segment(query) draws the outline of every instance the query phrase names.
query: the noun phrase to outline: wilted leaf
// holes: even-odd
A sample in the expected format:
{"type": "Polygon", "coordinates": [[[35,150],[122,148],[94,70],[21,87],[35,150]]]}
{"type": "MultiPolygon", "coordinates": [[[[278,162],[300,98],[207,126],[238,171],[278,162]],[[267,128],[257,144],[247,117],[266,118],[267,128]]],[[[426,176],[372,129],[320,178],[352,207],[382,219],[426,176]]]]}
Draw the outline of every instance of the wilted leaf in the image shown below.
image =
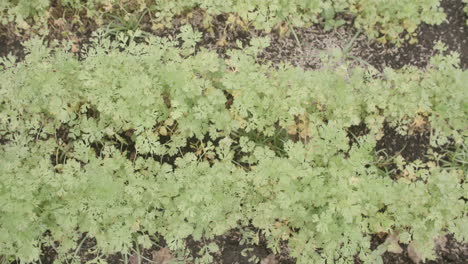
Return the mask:
{"type": "Polygon", "coordinates": [[[167,136],[168,135],[167,130],[165,126],[161,126],[159,130],[159,134],[163,136],[167,136]]]}
{"type": "Polygon", "coordinates": [[[267,257],[262,260],[260,264],[278,264],[278,262],[275,258],[275,255],[273,254],[268,255],[267,257]]]}
{"type": "Polygon", "coordinates": [[[130,264],[138,264],[138,262],[139,256],[135,253],[131,255],[128,260],[130,264]]]}
{"type": "Polygon", "coordinates": [[[443,235],[435,238],[434,239],[434,243],[436,247],[440,248],[440,249],[445,251],[446,249],[447,237],[443,235]]]}
{"type": "Polygon", "coordinates": [[[54,19],[53,24],[59,27],[64,27],[66,24],[66,22],[64,18],[60,18],[55,20],[54,19]]]}
{"type": "Polygon", "coordinates": [[[71,48],[71,52],[76,53],[78,53],[80,50],[79,46],[77,44],[73,44],[71,48]]]}
{"type": "Polygon", "coordinates": [[[399,244],[399,239],[397,234],[389,234],[385,241],[388,245],[387,251],[392,253],[401,254],[403,251],[399,244]]]}
{"type": "Polygon", "coordinates": [[[152,252],[153,261],[157,264],[169,264],[173,257],[170,250],[167,248],[162,248],[161,250],[152,252]]]}
{"type": "Polygon", "coordinates": [[[226,34],[223,34],[216,43],[216,45],[220,46],[221,47],[226,46],[228,43],[226,39],[227,38],[226,34]]]}
{"type": "Polygon", "coordinates": [[[419,263],[423,260],[417,251],[416,245],[415,245],[414,241],[410,243],[408,247],[408,255],[414,263],[418,264],[419,263]]]}
{"type": "Polygon", "coordinates": [[[411,124],[414,129],[422,130],[426,126],[427,122],[426,118],[420,115],[419,115],[415,117],[412,124],[411,124]]]}

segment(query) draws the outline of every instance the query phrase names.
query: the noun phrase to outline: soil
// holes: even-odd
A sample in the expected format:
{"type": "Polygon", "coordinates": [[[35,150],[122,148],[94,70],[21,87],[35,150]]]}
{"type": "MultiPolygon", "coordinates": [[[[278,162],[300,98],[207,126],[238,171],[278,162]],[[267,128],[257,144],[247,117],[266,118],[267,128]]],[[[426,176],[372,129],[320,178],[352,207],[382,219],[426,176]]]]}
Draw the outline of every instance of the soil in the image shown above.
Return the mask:
{"type": "Polygon", "coordinates": [[[391,159],[400,156],[408,163],[418,160],[424,163],[429,161],[428,152],[430,145],[430,128],[428,127],[420,131],[409,131],[401,134],[393,128],[387,124],[384,124],[384,135],[377,143],[375,150],[377,154],[377,157],[382,163],[381,167],[388,172],[393,179],[397,179],[399,174],[401,173],[391,159]]]}
{"type": "MultiPolygon", "coordinates": [[[[352,20],[346,17],[347,24],[331,31],[325,31],[321,26],[313,26],[306,28],[289,28],[285,34],[281,36],[275,31],[268,33],[251,29],[245,29],[237,25],[228,25],[226,16],[222,15],[215,17],[210,28],[206,29],[203,25],[203,10],[194,10],[189,18],[179,17],[174,19],[173,27],[160,30],[153,30],[144,18],[141,29],[155,35],[168,37],[175,39],[182,25],[189,23],[203,33],[203,38],[197,47],[216,51],[222,57],[226,57],[226,50],[237,48],[236,40],[248,45],[252,37],[267,36],[271,39],[271,44],[259,57],[260,62],[271,62],[275,64],[287,62],[305,69],[316,69],[322,66],[320,55],[324,53],[342,55],[348,62],[365,67],[371,66],[380,71],[387,67],[398,69],[406,65],[411,65],[422,68],[426,66],[434,52],[433,46],[436,41],[442,41],[448,46],[448,52],[455,51],[460,54],[460,67],[468,70],[468,28],[466,24],[466,15],[463,11],[463,4],[461,0],[442,0],[442,6],[447,14],[447,22],[437,26],[423,24],[416,30],[418,43],[413,45],[406,43],[399,47],[389,44],[381,44],[369,39],[364,34],[358,34],[356,29],[351,25],[352,20]]],[[[386,124],[383,138],[377,143],[376,152],[385,153],[389,157],[400,155],[408,162],[417,160],[426,161],[430,135],[428,131],[418,131],[405,135],[401,135],[386,124]]],[[[52,29],[47,40],[68,40],[73,42],[73,51],[80,57],[82,46],[90,42],[91,33],[98,27],[94,21],[82,19],[81,24],[69,19],[73,14],[67,14],[58,5],[51,9],[52,18],[49,22],[52,29]]],[[[260,261],[269,258],[272,253],[266,246],[265,240],[256,245],[240,245],[240,234],[235,230],[226,235],[218,237],[213,240],[221,250],[214,258],[216,263],[243,264],[257,263],[249,261],[249,257],[256,256],[260,261]],[[241,253],[248,248],[252,249],[245,257],[241,253]]],[[[458,242],[449,234],[445,246],[437,248],[437,260],[426,262],[433,264],[451,263],[458,264],[467,263],[468,255],[468,246],[458,242]]],[[[15,34],[12,25],[0,26],[0,58],[11,53],[20,60],[24,59],[25,53],[21,43],[28,37],[15,34]]],[[[404,251],[401,255],[387,252],[383,255],[384,263],[405,264],[413,263],[408,254],[407,245],[401,245],[404,251]]],[[[94,259],[97,255],[89,254],[89,249],[93,248],[96,242],[92,239],[87,239],[79,252],[82,261],[94,259]]],[[[283,244],[281,254],[272,257],[280,264],[295,263],[294,259],[288,256],[287,242],[283,244]]],[[[158,245],[150,249],[142,250],[142,263],[149,263],[146,259],[152,259],[154,252],[166,247],[165,241],[161,240],[158,245]]],[[[43,247],[42,264],[52,263],[56,256],[52,247],[43,247]]],[[[196,256],[202,245],[188,238],[189,255],[196,256]]],[[[124,263],[123,254],[116,254],[107,257],[108,263],[124,263]]],[[[366,133],[366,127],[359,126],[349,131],[358,137],[366,133]]],[[[374,249],[386,239],[375,236],[372,243],[374,249]]],[[[137,263],[135,254],[128,258],[130,263],[137,263]]],[[[389,163],[387,169],[394,170],[396,165],[389,163]]],[[[192,151],[189,141],[185,150],[192,151]]],[[[173,157],[169,157],[167,161],[173,163],[173,157]]],[[[130,145],[129,154],[133,152],[130,145]]]]}
{"type": "MultiPolygon", "coordinates": [[[[366,67],[370,65],[380,71],[387,67],[398,69],[406,65],[411,65],[423,68],[428,64],[431,57],[435,52],[433,46],[439,40],[446,44],[448,48],[447,52],[458,52],[460,56],[460,68],[468,69],[468,27],[466,23],[467,17],[463,10],[463,0],[442,0],[442,6],[447,14],[447,21],[435,26],[422,23],[416,32],[418,43],[412,44],[406,43],[399,47],[389,43],[382,44],[368,38],[363,34],[358,34],[357,30],[353,27],[351,18],[344,17],[345,25],[330,31],[326,31],[319,25],[303,28],[286,28],[286,33],[280,36],[277,29],[270,33],[227,23],[227,16],[221,15],[214,17],[210,27],[206,29],[203,23],[204,11],[195,9],[189,16],[181,16],[174,19],[170,28],[153,30],[146,15],[142,21],[140,29],[151,34],[176,39],[182,25],[189,23],[196,29],[203,33],[203,38],[198,47],[216,51],[222,57],[226,57],[226,50],[237,48],[236,40],[248,45],[252,37],[267,36],[271,39],[271,44],[260,56],[260,61],[269,61],[274,63],[287,62],[306,69],[317,69],[323,64],[319,56],[324,53],[338,55],[340,51],[347,51],[343,55],[346,60],[352,63],[366,67]]],[[[83,45],[90,43],[91,33],[99,26],[92,20],[83,18],[79,23],[75,21],[58,6],[51,9],[52,17],[49,24],[52,29],[47,39],[66,40],[72,41],[75,52],[80,55],[83,45]]],[[[25,40],[25,36],[20,37],[14,33],[11,25],[0,28],[0,56],[4,56],[11,52],[21,60],[24,56],[24,50],[20,43],[25,40]]]]}
{"type": "MultiPolygon", "coordinates": [[[[230,231],[226,234],[204,242],[195,241],[190,237],[186,239],[187,249],[185,255],[178,258],[173,253],[168,250],[166,241],[161,237],[156,237],[153,241],[153,246],[148,249],[140,248],[139,254],[134,250],[129,254],[125,255],[120,253],[109,255],[105,257],[107,263],[114,264],[122,264],[127,263],[134,264],[139,263],[144,264],[155,263],[159,264],[156,259],[159,252],[166,250],[166,259],[179,260],[183,261],[183,263],[194,264],[194,258],[202,257],[199,253],[204,246],[210,243],[216,243],[220,249],[219,253],[212,254],[214,264],[253,264],[258,263],[257,260],[262,260],[266,258],[272,258],[284,264],[292,264],[296,262],[283,253],[275,257],[267,247],[265,238],[261,238],[259,245],[251,244],[240,244],[241,234],[238,229],[230,231]]],[[[94,260],[98,256],[91,251],[96,245],[96,240],[92,238],[86,238],[82,237],[79,241],[85,239],[79,250],[76,252],[76,256],[83,263],[94,260]]],[[[42,246],[41,264],[52,264],[58,255],[53,248],[48,246],[42,246]]],[[[18,264],[15,261],[11,264],[18,264]]]]}
{"type": "Polygon", "coordinates": [[[461,0],[442,0],[441,5],[447,15],[447,21],[439,25],[434,26],[423,23],[416,31],[418,40],[418,44],[412,45],[407,43],[398,48],[375,43],[371,43],[368,47],[374,50],[370,55],[362,52],[366,46],[362,47],[360,53],[363,58],[368,60],[372,65],[377,66],[381,65],[390,67],[396,69],[408,64],[420,67],[425,67],[428,63],[430,58],[434,53],[433,44],[438,41],[441,41],[447,45],[449,53],[453,51],[460,53],[460,65],[462,69],[468,69],[468,27],[466,23],[467,17],[463,10],[464,5],[461,0]]]}
{"type": "Polygon", "coordinates": [[[429,128],[423,131],[411,133],[411,132],[404,133],[403,135],[399,133],[394,129],[387,124],[384,124],[384,135],[377,143],[376,149],[378,153],[379,152],[385,151],[385,155],[390,157],[400,155],[408,162],[412,162],[418,160],[425,162],[428,160],[427,156],[427,150],[429,149],[430,133],[429,128]]]}
{"type": "Polygon", "coordinates": [[[222,249],[221,256],[217,259],[217,263],[248,264],[254,264],[258,262],[249,260],[253,257],[255,257],[261,260],[265,258],[271,254],[271,250],[266,247],[266,242],[263,238],[258,245],[241,245],[239,242],[242,236],[238,233],[234,233],[229,236],[218,237],[222,249]],[[243,251],[246,251],[245,255],[244,256],[243,251]]]}
{"type": "Polygon", "coordinates": [[[308,28],[294,29],[297,38],[292,34],[286,38],[281,38],[276,35],[271,35],[273,40],[271,45],[264,53],[264,58],[274,62],[287,61],[307,69],[320,67],[319,52],[332,52],[337,49],[344,50],[350,43],[351,46],[347,54],[348,59],[365,67],[368,63],[380,71],[387,67],[398,69],[406,65],[411,65],[423,68],[428,64],[430,59],[435,53],[433,46],[437,41],[441,41],[447,45],[449,52],[458,52],[460,56],[460,65],[462,69],[468,69],[468,27],[466,23],[467,17],[463,10],[464,3],[460,0],[444,0],[440,3],[447,15],[447,21],[439,25],[430,25],[423,23],[416,31],[418,43],[412,44],[406,43],[399,47],[391,44],[381,44],[368,38],[361,33],[353,40],[358,31],[350,25],[352,21],[348,20],[346,25],[329,32],[324,31],[320,26],[313,26],[308,28]]]}
{"type": "Polygon", "coordinates": [[[10,54],[16,57],[17,57],[18,61],[20,61],[24,59],[25,55],[24,48],[21,44],[21,40],[15,35],[11,32],[11,27],[7,26],[2,27],[4,28],[0,28],[0,57],[4,57],[10,55],[10,54]]]}
{"type": "MultiPolygon", "coordinates": [[[[468,259],[468,245],[460,243],[455,240],[452,235],[447,235],[445,245],[440,245],[436,246],[436,253],[437,255],[435,260],[426,261],[425,264],[466,264],[468,259]]],[[[403,253],[399,254],[387,252],[382,255],[384,263],[399,264],[410,264],[414,263],[410,256],[408,252],[408,245],[404,244],[400,244],[400,246],[403,250],[403,253]]],[[[386,237],[382,237],[374,236],[372,242],[371,248],[375,248],[384,242],[386,237]]]]}
{"type": "Polygon", "coordinates": [[[258,245],[257,244],[249,243],[241,244],[242,235],[240,229],[233,229],[225,235],[218,236],[213,239],[208,241],[204,241],[204,243],[193,241],[191,237],[187,241],[187,245],[191,256],[200,257],[199,253],[203,246],[212,243],[216,243],[220,250],[218,253],[212,254],[213,258],[213,263],[220,264],[228,263],[237,264],[255,264],[259,262],[256,260],[261,260],[271,255],[271,250],[267,248],[266,240],[260,236],[260,241],[258,245]]]}
{"type": "MultiPolygon", "coordinates": [[[[261,237],[259,245],[251,244],[241,244],[241,235],[238,230],[233,230],[226,235],[219,236],[211,240],[203,242],[197,242],[190,238],[186,239],[188,247],[184,257],[176,258],[174,254],[167,249],[167,245],[165,239],[158,238],[150,249],[146,249],[140,248],[140,252],[138,255],[135,250],[126,256],[120,253],[109,255],[105,257],[108,264],[122,264],[127,263],[134,264],[138,263],[145,264],[155,263],[156,256],[161,252],[167,250],[166,259],[178,260],[184,263],[193,264],[193,258],[200,257],[199,252],[203,246],[213,242],[217,244],[221,251],[212,255],[213,259],[213,264],[254,264],[258,263],[279,264],[294,264],[297,262],[288,255],[289,250],[286,242],[281,245],[281,252],[276,255],[267,247],[265,239],[261,237]]],[[[446,235],[443,243],[436,245],[436,259],[425,262],[428,264],[465,264],[468,257],[468,245],[456,241],[452,235],[446,235]]],[[[403,251],[399,254],[387,252],[382,255],[383,260],[385,264],[414,264],[408,252],[408,245],[404,244],[399,244],[403,251]]],[[[92,250],[96,244],[96,240],[87,238],[78,251],[76,256],[84,263],[93,260],[98,256],[92,250]]],[[[41,264],[52,264],[57,256],[55,250],[51,247],[42,247],[41,264]]],[[[376,249],[380,244],[384,243],[386,236],[382,236],[374,235],[371,242],[371,249],[376,249]]],[[[363,264],[360,260],[356,259],[354,264],[363,264]]],[[[18,264],[15,261],[11,264],[18,264]]]]}

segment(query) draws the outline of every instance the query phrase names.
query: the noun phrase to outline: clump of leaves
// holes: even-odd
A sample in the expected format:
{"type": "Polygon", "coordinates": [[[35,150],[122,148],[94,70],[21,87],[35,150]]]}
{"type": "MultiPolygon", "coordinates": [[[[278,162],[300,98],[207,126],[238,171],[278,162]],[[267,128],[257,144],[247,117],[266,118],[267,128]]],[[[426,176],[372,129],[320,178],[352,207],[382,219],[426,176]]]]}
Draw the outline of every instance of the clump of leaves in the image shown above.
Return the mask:
{"type": "MultiPolygon", "coordinates": [[[[186,26],[180,36],[181,43],[155,37],[146,37],[146,43],[137,43],[134,36],[123,36],[111,42],[104,32],[96,33],[91,45],[84,48],[86,55],[80,61],[65,49],[50,50],[38,38],[26,44],[28,56],[19,64],[11,57],[2,60],[0,94],[0,255],[26,262],[37,261],[42,244],[53,245],[61,261],[72,260],[84,234],[96,240],[95,255],[122,252],[130,255],[136,241],[142,249],[152,247],[151,234],[161,234],[171,252],[182,254],[188,236],[196,240],[210,240],[237,227],[252,226],[267,239],[269,247],[277,252],[282,241],[288,239],[292,256],[302,263],[353,263],[355,256],[370,264],[378,261],[382,252],[370,250],[370,234],[382,233],[397,234],[401,243],[410,243],[421,259],[433,258],[434,238],[452,231],[461,242],[466,240],[466,204],[461,198],[466,196],[466,171],[439,166],[411,166],[425,181],[391,180],[374,163],[374,149],[385,121],[403,129],[421,115],[426,116],[433,132],[433,146],[440,146],[452,139],[458,147],[466,143],[466,72],[457,68],[457,55],[434,56],[431,66],[424,70],[409,67],[401,70],[385,70],[380,78],[363,69],[342,67],[337,70],[329,66],[313,72],[284,64],[274,67],[256,63],[258,53],[268,44],[268,39],[253,39],[251,47],[229,51],[229,59],[220,59],[215,52],[194,49],[201,34],[186,26]],[[356,137],[351,147],[347,128],[364,123],[371,130],[367,135],[356,137]]],[[[210,243],[202,252],[207,263],[218,248],[210,243]]]]}
{"type": "MultiPolygon", "coordinates": [[[[404,41],[416,42],[415,33],[416,28],[422,23],[441,24],[446,17],[440,6],[440,0],[412,0],[390,1],[360,0],[356,1],[336,0],[291,0],[287,1],[277,0],[266,1],[258,0],[245,1],[221,0],[188,0],[160,1],[92,0],[88,1],[70,0],[61,0],[62,7],[75,13],[85,10],[88,17],[95,19],[100,24],[109,24],[114,31],[135,31],[143,15],[147,15],[155,28],[171,26],[171,21],[175,16],[187,14],[191,10],[198,7],[206,11],[208,17],[216,16],[222,14],[229,14],[229,21],[240,25],[244,28],[254,27],[268,32],[286,23],[290,27],[300,27],[313,23],[323,23],[326,30],[340,26],[346,23],[341,17],[346,14],[354,17],[354,26],[364,32],[370,37],[385,42],[390,41],[399,45],[404,41]]],[[[39,0],[7,0],[0,4],[0,17],[3,24],[13,21],[22,28],[28,28],[34,23],[47,24],[48,9],[50,5],[49,1],[39,0]],[[25,22],[31,17],[35,17],[34,22],[25,22]]]]}

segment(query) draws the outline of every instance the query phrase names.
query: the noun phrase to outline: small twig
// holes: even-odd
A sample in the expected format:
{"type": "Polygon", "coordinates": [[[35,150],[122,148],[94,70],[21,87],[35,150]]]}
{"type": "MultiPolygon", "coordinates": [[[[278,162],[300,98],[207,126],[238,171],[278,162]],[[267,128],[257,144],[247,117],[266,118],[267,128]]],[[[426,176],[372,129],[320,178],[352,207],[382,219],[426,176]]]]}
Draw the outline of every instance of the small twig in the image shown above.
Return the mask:
{"type": "Polygon", "coordinates": [[[80,243],[77,247],[74,253],[73,258],[74,260],[75,258],[78,254],[78,253],[81,249],[81,248],[88,236],[88,234],[86,234],[83,239],[82,239],[80,243]]]}
{"type": "Polygon", "coordinates": [[[137,263],[140,264],[141,264],[141,259],[140,257],[141,255],[139,246],[138,241],[136,238],[136,236],[134,237],[135,241],[135,245],[137,252],[136,252],[138,257],[137,259],[137,263]]]}
{"type": "Polygon", "coordinates": [[[139,256],[140,259],[140,257],[145,260],[151,263],[156,263],[156,262],[145,257],[139,253],[134,249],[131,250],[139,256]]]}
{"type": "Polygon", "coordinates": [[[294,29],[294,27],[290,26],[292,27],[290,27],[294,37],[300,49],[301,53],[303,53],[303,50],[302,45],[294,29]]]}
{"type": "Polygon", "coordinates": [[[358,57],[353,55],[347,55],[348,58],[356,60],[366,65],[372,69],[375,69],[375,67],[366,61],[361,58],[358,57]]]}
{"type": "Polygon", "coordinates": [[[348,44],[343,50],[343,55],[345,55],[349,52],[353,45],[359,35],[360,35],[361,31],[360,30],[357,32],[356,33],[348,44]]]}
{"type": "Polygon", "coordinates": [[[303,50],[302,45],[295,31],[293,26],[292,26],[290,22],[289,17],[288,18],[287,16],[286,21],[288,25],[288,27],[292,32],[294,37],[300,49],[301,53],[303,53],[303,50]]]}

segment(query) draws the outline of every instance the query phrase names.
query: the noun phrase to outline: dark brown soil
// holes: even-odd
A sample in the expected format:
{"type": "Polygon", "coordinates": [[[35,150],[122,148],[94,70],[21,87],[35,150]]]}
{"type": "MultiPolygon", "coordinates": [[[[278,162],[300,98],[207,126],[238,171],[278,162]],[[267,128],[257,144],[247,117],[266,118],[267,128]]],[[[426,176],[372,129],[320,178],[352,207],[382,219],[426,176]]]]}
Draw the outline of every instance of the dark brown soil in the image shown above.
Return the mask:
{"type": "Polygon", "coordinates": [[[201,41],[197,45],[198,49],[204,48],[209,50],[216,51],[220,57],[225,58],[227,50],[238,48],[236,42],[237,41],[241,41],[244,45],[248,44],[252,37],[258,34],[256,30],[250,28],[247,30],[242,28],[238,25],[228,24],[226,15],[219,15],[213,18],[212,22],[208,28],[206,28],[203,22],[205,15],[204,10],[196,9],[191,12],[190,16],[183,16],[177,17],[172,20],[172,26],[169,28],[155,30],[151,29],[149,23],[142,23],[142,30],[161,37],[167,37],[175,40],[180,32],[180,28],[185,25],[189,24],[196,30],[203,33],[201,41]]]}
{"type": "Polygon", "coordinates": [[[351,147],[352,145],[356,143],[358,138],[366,135],[369,133],[369,129],[367,127],[365,123],[360,123],[362,124],[352,126],[347,129],[347,135],[349,139],[349,143],[351,147]]]}
{"type": "Polygon", "coordinates": [[[21,44],[21,40],[12,33],[9,27],[10,26],[2,26],[4,27],[0,27],[0,57],[4,57],[10,54],[14,56],[19,60],[25,59],[24,58],[25,54],[24,53],[24,49],[22,45],[21,44]]]}
{"type": "Polygon", "coordinates": [[[79,14],[74,13],[70,10],[65,9],[59,4],[60,0],[53,0],[50,8],[51,16],[48,22],[48,24],[51,29],[49,34],[46,38],[49,42],[52,40],[65,41],[69,41],[72,43],[72,47],[71,51],[81,58],[83,55],[81,48],[85,45],[90,43],[90,39],[92,34],[98,27],[95,21],[87,17],[84,11],[79,14]],[[79,21],[73,18],[78,15],[80,17],[79,21]]]}
{"type": "MultiPolygon", "coordinates": [[[[445,245],[440,245],[436,246],[436,259],[424,262],[427,264],[466,264],[468,259],[468,249],[467,245],[457,242],[453,237],[453,235],[447,235],[446,238],[447,239],[445,245]]],[[[387,252],[382,255],[384,263],[393,264],[410,264],[414,263],[410,257],[408,253],[408,245],[404,244],[400,244],[400,246],[403,250],[403,253],[399,254],[387,252]]],[[[385,237],[374,236],[372,242],[372,248],[376,248],[377,246],[381,244],[385,241],[385,237]]]]}
{"type": "Polygon", "coordinates": [[[463,264],[468,264],[468,245],[459,242],[454,239],[453,235],[447,235],[447,241],[445,246],[437,246],[437,259],[433,261],[428,261],[427,264],[440,264],[444,263],[463,264]]]}
{"type": "Polygon", "coordinates": [[[460,0],[442,0],[441,5],[447,15],[447,21],[438,26],[433,26],[423,23],[416,31],[419,42],[415,45],[405,44],[398,48],[373,43],[368,46],[373,51],[369,54],[363,50],[360,53],[362,57],[376,67],[380,65],[395,68],[400,68],[407,64],[421,67],[425,67],[428,63],[430,58],[434,53],[433,47],[435,42],[441,41],[447,45],[449,51],[455,51],[460,54],[461,68],[468,69],[468,27],[466,23],[467,17],[463,10],[465,4],[460,0]]]}
{"type": "Polygon", "coordinates": [[[219,239],[222,250],[221,252],[221,256],[218,260],[218,263],[223,263],[254,264],[258,261],[250,260],[253,256],[261,260],[265,258],[270,254],[271,254],[271,250],[267,249],[266,244],[264,240],[258,245],[241,245],[239,242],[241,238],[240,234],[235,233],[230,236],[219,237],[219,239]],[[243,255],[243,250],[245,252],[243,255]]]}
{"type": "Polygon", "coordinates": [[[271,255],[271,250],[267,248],[266,240],[260,236],[260,243],[257,245],[249,242],[241,243],[242,237],[240,230],[236,229],[230,231],[225,235],[219,236],[214,239],[209,241],[199,242],[193,241],[190,237],[187,241],[188,249],[191,257],[197,258],[201,257],[199,253],[203,246],[212,243],[216,243],[220,250],[219,252],[212,254],[213,259],[213,263],[218,264],[230,263],[235,264],[255,264],[259,261],[271,255]]]}
{"type": "Polygon", "coordinates": [[[41,263],[53,263],[57,256],[57,254],[55,250],[51,247],[47,247],[43,246],[42,248],[41,263]]]}
{"type": "MultiPolygon", "coordinates": [[[[240,243],[242,236],[239,230],[233,230],[227,234],[208,241],[198,242],[190,238],[187,239],[187,250],[184,256],[180,256],[177,260],[183,260],[185,263],[194,264],[194,258],[200,258],[199,253],[203,246],[213,242],[218,245],[220,252],[213,254],[213,264],[252,264],[261,263],[262,260],[270,259],[275,261],[269,262],[265,262],[271,264],[293,264],[297,262],[288,255],[289,250],[286,242],[281,245],[281,252],[275,256],[267,247],[265,239],[260,236],[260,243],[257,245],[251,243],[243,244],[240,243]]],[[[465,264],[468,257],[468,245],[456,241],[451,234],[445,236],[444,243],[436,245],[436,259],[425,262],[428,264],[465,264]]],[[[152,247],[148,249],[140,248],[139,255],[135,249],[129,254],[115,254],[104,257],[109,264],[120,264],[127,263],[134,264],[138,263],[145,264],[154,263],[154,254],[163,249],[168,247],[163,238],[158,238],[154,243],[152,247]]],[[[408,245],[404,244],[399,244],[404,253],[399,254],[387,252],[382,255],[385,264],[412,264],[414,263],[408,253],[408,245]]],[[[76,256],[80,259],[82,263],[93,260],[98,256],[94,253],[91,253],[96,244],[96,240],[87,238],[78,250],[76,256]]],[[[41,264],[52,264],[57,255],[53,247],[42,247],[41,264]]],[[[384,243],[386,236],[379,236],[375,235],[372,239],[371,244],[371,249],[375,250],[380,244],[384,243]]],[[[354,264],[360,264],[362,263],[357,257],[354,264]]],[[[170,258],[176,260],[175,253],[170,258]]]]}
{"type": "Polygon", "coordinates": [[[421,131],[411,131],[401,134],[393,128],[387,124],[384,125],[384,135],[377,143],[375,150],[378,158],[381,163],[382,168],[388,171],[390,175],[395,180],[400,172],[393,161],[394,158],[400,155],[408,163],[418,160],[424,163],[428,161],[429,159],[427,155],[429,150],[430,134],[429,127],[421,131]]]}

